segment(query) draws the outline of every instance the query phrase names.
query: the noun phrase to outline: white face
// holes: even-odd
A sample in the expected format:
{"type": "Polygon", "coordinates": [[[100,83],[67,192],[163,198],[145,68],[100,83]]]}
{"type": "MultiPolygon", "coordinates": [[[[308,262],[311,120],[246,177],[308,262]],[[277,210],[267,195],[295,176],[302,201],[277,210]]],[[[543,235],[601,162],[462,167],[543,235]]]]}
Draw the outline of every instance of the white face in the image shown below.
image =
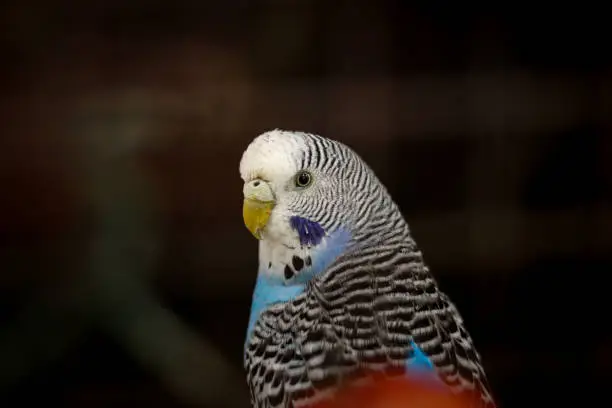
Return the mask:
{"type": "Polygon", "coordinates": [[[297,134],[290,132],[276,131],[272,131],[263,134],[254,139],[243,154],[240,164],[240,174],[242,179],[247,182],[253,179],[258,178],[265,180],[273,186],[277,192],[281,191],[296,173],[299,169],[302,153],[307,147],[304,139],[297,134]]]}
{"type": "Polygon", "coordinates": [[[292,247],[299,247],[299,238],[296,232],[290,228],[290,217],[297,214],[290,210],[290,205],[300,199],[301,196],[308,195],[308,189],[302,188],[296,185],[296,175],[302,170],[300,166],[303,152],[306,147],[304,140],[297,134],[291,132],[271,131],[256,138],[248,147],[242,157],[240,164],[240,171],[241,177],[245,183],[245,191],[258,181],[263,181],[270,188],[275,200],[275,204],[266,227],[262,232],[262,240],[292,247]]]}
{"type": "Polygon", "coordinates": [[[247,227],[260,240],[260,269],[264,263],[268,269],[283,268],[295,256],[300,256],[304,260],[311,258],[314,267],[318,260],[327,259],[331,241],[338,247],[341,241],[356,239],[362,234],[368,233],[368,224],[382,225],[386,217],[380,217],[380,206],[387,205],[390,209],[384,189],[360,158],[348,146],[313,134],[275,130],[263,134],[254,139],[243,154],[240,164],[240,173],[244,183],[245,200],[243,213],[247,227]]]}
{"type": "MultiPolygon", "coordinates": [[[[288,274],[293,276],[307,271],[311,263],[319,265],[329,243],[325,237],[315,245],[304,244],[291,222],[292,217],[297,216],[317,223],[321,222],[313,209],[320,207],[321,203],[339,194],[340,188],[331,176],[323,173],[316,168],[303,168],[305,154],[309,148],[303,134],[276,130],[260,135],[250,144],[243,155],[240,165],[241,176],[245,183],[244,188],[245,198],[255,199],[259,201],[273,201],[274,205],[264,226],[257,235],[260,239],[260,272],[280,278],[290,285],[292,279],[286,279],[288,274]],[[295,266],[297,257],[298,267],[292,267],[293,274],[287,270],[287,265],[295,266]]],[[[334,153],[326,150],[326,154],[334,153]]]]}

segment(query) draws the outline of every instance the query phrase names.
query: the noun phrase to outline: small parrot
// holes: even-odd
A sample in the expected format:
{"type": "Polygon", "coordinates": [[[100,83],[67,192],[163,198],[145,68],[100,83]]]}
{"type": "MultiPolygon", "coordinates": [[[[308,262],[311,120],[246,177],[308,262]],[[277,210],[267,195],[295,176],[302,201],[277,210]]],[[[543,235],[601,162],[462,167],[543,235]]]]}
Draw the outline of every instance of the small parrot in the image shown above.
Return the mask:
{"type": "Polygon", "coordinates": [[[470,407],[496,407],[479,356],[457,309],[432,276],[396,203],[368,165],[347,145],[315,134],[275,129],[257,136],[243,153],[240,163],[240,174],[243,181],[243,217],[246,227],[259,241],[259,262],[244,349],[244,364],[253,407],[310,407],[332,399],[341,387],[362,387],[378,378],[408,377],[430,381],[454,395],[470,396],[470,407]]]}

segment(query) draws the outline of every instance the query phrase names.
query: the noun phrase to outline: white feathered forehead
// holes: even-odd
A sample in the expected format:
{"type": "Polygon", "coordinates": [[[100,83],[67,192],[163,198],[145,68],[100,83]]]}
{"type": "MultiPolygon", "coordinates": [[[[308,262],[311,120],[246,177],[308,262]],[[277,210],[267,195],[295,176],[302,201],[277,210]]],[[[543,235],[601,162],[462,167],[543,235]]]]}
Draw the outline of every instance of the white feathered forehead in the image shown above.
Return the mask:
{"type": "Polygon", "coordinates": [[[266,180],[273,180],[281,176],[291,175],[298,171],[304,152],[307,148],[307,144],[304,138],[304,133],[299,132],[285,131],[276,129],[263,133],[254,139],[243,154],[240,164],[240,173],[241,177],[245,182],[254,178],[260,178],[266,180]]]}

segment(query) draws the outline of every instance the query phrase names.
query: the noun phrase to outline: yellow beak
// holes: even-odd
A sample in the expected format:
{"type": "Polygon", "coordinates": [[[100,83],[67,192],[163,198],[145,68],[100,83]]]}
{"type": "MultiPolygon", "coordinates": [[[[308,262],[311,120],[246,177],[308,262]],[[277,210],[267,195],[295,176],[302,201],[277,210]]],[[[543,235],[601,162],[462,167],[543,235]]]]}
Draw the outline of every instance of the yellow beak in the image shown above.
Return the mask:
{"type": "Polygon", "coordinates": [[[244,196],[243,211],[243,219],[248,230],[258,239],[262,239],[262,233],[268,222],[272,210],[276,202],[272,188],[268,182],[260,179],[253,179],[244,184],[243,191],[244,196]]]}
{"type": "Polygon", "coordinates": [[[262,239],[262,232],[268,222],[270,215],[275,203],[272,201],[265,202],[254,199],[245,198],[243,205],[243,217],[245,225],[250,232],[258,239],[262,239]]]}

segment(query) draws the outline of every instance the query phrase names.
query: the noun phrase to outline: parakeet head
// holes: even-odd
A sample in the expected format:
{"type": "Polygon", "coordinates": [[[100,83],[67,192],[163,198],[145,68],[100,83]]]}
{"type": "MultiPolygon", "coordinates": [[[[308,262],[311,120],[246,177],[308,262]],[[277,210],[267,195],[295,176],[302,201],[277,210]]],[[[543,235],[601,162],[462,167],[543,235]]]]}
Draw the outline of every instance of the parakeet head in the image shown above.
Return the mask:
{"type": "MultiPolygon", "coordinates": [[[[298,257],[297,266],[317,262],[312,256],[330,245],[329,241],[335,239],[344,246],[356,241],[362,243],[369,238],[384,240],[387,235],[403,232],[404,222],[386,190],[373,173],[357,154],[344,144],[312,134],[291,131],[273,130],[256,137],[243,154],[240,165],[244,196],[243,215],[246,226],[256,238],[260,239],[260,262],[267,261],[269,267],[291,264],[294,256],[298,257]],[[391,223],[395,223],[393,228],[387,228],[391,223]]],[[[293,276],[298,268],[293,268],[285,274],[293,276]]]]}
{"type": "Polygon", "coordinates": [[[368,195],[383,187],[355,152],[344,144],[307,133],[273,130],[256,137],[244,153],[240,165],[241,176],[244,181],[244,220],[247,227],[255,237],[292,246],[316,246],[325,235],[330,235],[340,228],[350,231],[352,235],[359,235],[359,229],[372,214],[374,204],[368,195]]]}

